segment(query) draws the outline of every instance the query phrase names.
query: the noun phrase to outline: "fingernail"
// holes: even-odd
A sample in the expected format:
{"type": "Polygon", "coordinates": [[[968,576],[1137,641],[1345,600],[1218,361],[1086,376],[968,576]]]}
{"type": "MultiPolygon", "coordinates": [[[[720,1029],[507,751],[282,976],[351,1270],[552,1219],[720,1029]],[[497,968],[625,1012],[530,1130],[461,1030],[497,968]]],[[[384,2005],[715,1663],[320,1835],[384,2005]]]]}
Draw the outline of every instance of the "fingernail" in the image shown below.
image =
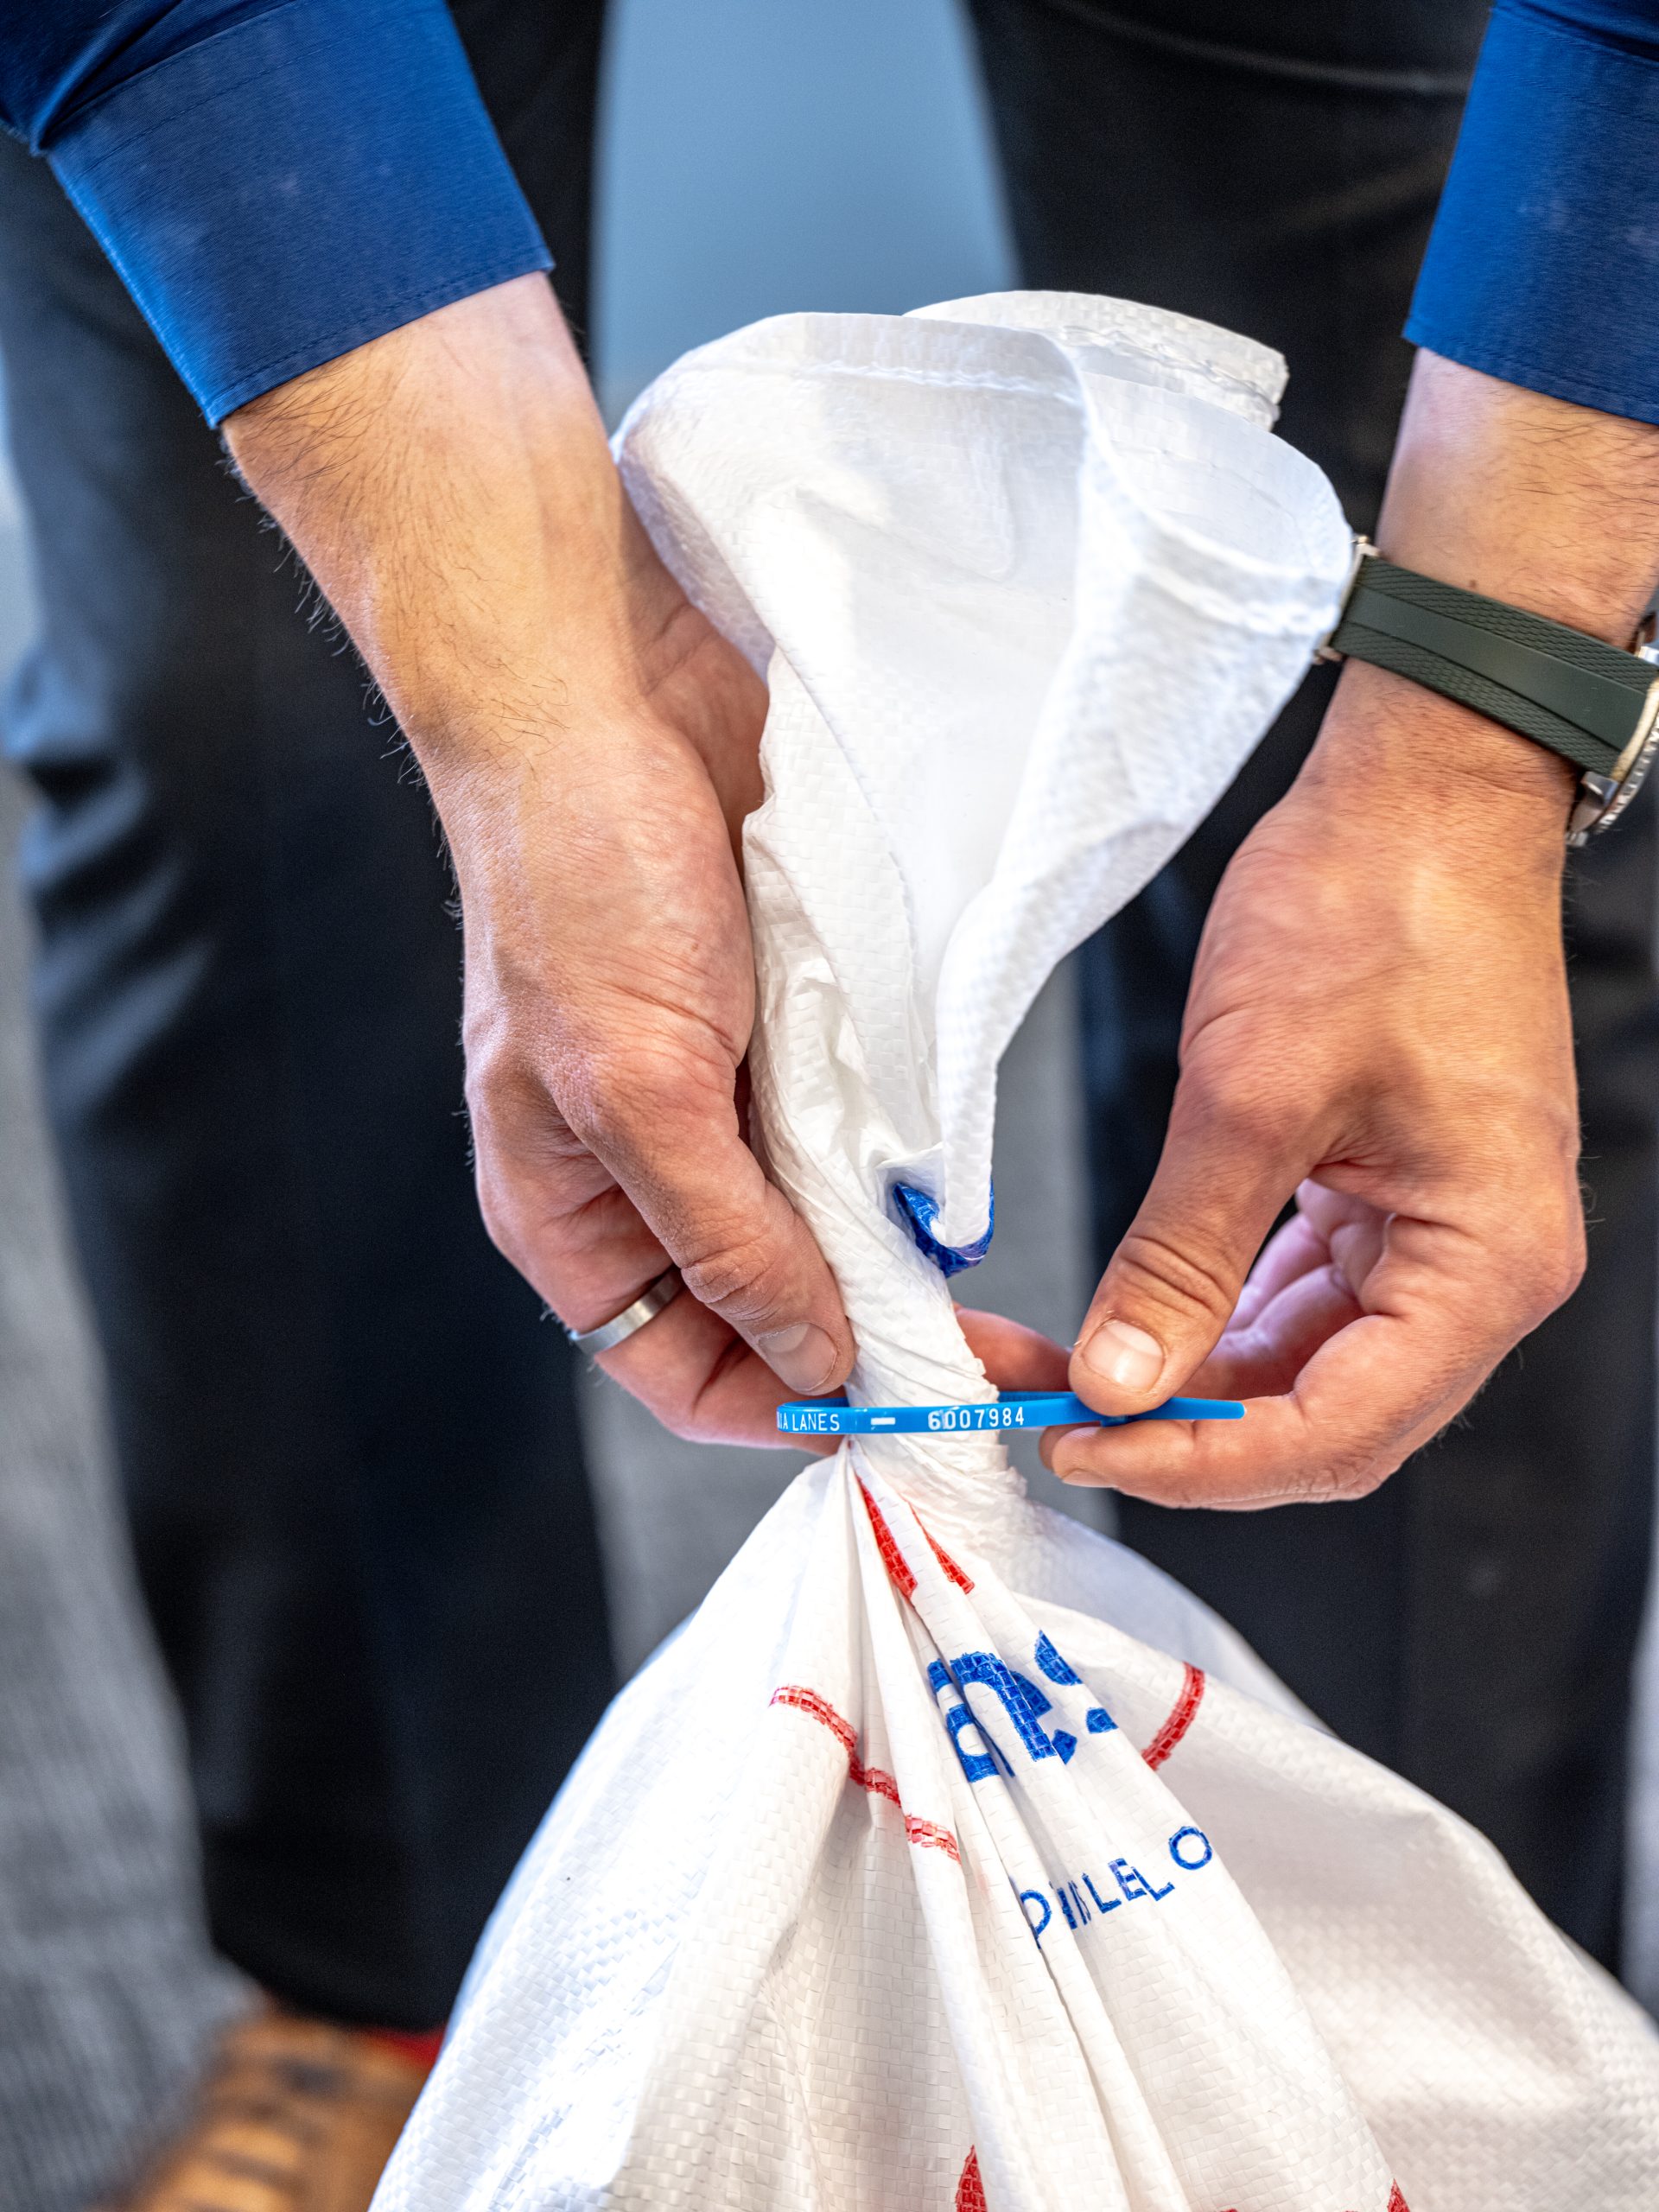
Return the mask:
{"type": "Polygon", "coordinates": [[[836,1349],[830,1335],[814,1324],[803,1324],[760,1335],[755,1340],[756,1349],[786,1386],[809,1396],[827,1388],[837,1363],[836,1349]]]}
{"type": "Polygon", "coordinates": [[[1134,1395],[1141,1395],[1154,1384],[1163,1368],[1166,1356],[1156,1338],[1144,1330],[1118,1319],[1109,1319],[1102,1324],[1077,1349],[1081,1363],[1103,1385],[1134,1395]]]}

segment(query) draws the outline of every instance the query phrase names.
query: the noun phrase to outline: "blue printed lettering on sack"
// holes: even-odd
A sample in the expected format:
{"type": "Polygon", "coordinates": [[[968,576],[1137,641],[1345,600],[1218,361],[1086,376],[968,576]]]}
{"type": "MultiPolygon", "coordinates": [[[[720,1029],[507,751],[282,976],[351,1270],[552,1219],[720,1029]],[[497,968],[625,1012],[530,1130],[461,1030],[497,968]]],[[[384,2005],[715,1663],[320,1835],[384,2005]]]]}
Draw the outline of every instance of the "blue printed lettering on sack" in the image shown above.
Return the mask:
{"type": "MultiPolygon", "coordinates": [[[[1108,1862],[1108,1878],[1099,1887],[1086,1870],[1055,1883],[1052,1900],[1046,1890],[1033,1888],[1017,1891],[1021,1909],[1040,1951],[1043,1936],[1053,1920],[1055,1898],[1066,1925],[1075,1932],[1141,1899],[1155,1904],[1172,1894],[1176,1885],[1173,1878],[1160,1886],[1125,1857],[1116,1857],[1108,1862]]],[[[1186,1825],[1174,1832],[1167,1841],[1167,1853],[1174,1868],[1191,1875],[1210,1864],[1215,1854],[1207,1837],[1196,1827],[1186,1825]]]]}
{"type": "MultiPolygon", "coordinates": [[[[974,1683],[990,1690],[1000,1700],[1027,1757],[1033,1761],[1058,1757],[1064,1765],[1077,1750],[1077,1738],[1065,1728],[1046,1732],[1040,1723],[1053,1704],[1037,1684],[991,1652],[969,1651],[950,1662],[934,1660],[927,1669],[927,1681],[937,1699],[954,1687],[962,1694],[974,1683]]],[[[1014,1770],[1008,1758],[963,1700],[940,1708],[967,1779],[972,1783],[1014,1770]]],[[[1082,1679],[1059,1653],[1046,1634],[1039,1634],[1033,1656],[1038,1671],[1052,1682],[1083,1688],[1082,1679]]],[[[1084,1725],[1092,1735],[1113,1732],[1116,1725],[1103,1705],[1089,1708],[1084,1725]]]]}

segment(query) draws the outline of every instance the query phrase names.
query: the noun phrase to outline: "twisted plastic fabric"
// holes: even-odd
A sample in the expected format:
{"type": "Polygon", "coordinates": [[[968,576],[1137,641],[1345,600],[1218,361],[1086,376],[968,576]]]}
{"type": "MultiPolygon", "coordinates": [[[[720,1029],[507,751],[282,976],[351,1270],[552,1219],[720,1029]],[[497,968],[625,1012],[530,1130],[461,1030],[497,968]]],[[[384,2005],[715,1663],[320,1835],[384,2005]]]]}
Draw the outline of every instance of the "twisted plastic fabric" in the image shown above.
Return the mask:
{"type": "MultiPolygon", "coordinates": [[[[791,1487],[689,1624],[618,1700],[526,1857],[481,1948],[448,2045],[376,2201],[387,2212],[1635,2212],[1659,2190],[1659,2045],[1628,2000],[1543,1923],[1487,1845],[1427,1798],[1320,1732],[1224,1624],[1141,1560],[1027,1502],[994,1437],[854,1442],[791,1487]]],[[[1268,431],[1283,366],[1247,340],[1150,309],[1084,298],[1010,295],[895,319],[801,316],[761,325],[688,357],[642,397],[619,439],[623,470],[653,537],[690,593],[769,676],[766,798],[746,841],[760,985],[754,1096],[767,1158],[835,1265],[860,1339],[855,1398],[923,1403],[990,1395],[894,1190],[924,1193],[940,1244],[966,1249],[986,1232],[996,1060],[1052,965],[1143,884],[1214,802],[1294,683],[1336,609],[1351,543],[1328,486],[1268,431]]]]}

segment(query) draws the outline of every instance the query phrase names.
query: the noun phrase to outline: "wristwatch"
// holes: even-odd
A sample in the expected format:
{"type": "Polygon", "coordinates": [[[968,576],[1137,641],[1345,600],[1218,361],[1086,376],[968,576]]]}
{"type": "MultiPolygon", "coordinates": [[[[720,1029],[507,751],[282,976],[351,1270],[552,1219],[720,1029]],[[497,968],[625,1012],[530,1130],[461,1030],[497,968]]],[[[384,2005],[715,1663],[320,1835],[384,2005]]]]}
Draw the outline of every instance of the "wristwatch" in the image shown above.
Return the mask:
{"type": "Polygon", "coordinates": [[[1580,771],[1580,792],[1569,821],[1567,842],[1576,848],[1618,818],[1638,790],[1659,747],[1659,649],[1651,641],[1651,615],[1628,652],[1567,626],[1400,567],[1384,558],[1363,537],[1357,540],[1354,570],[1338,620],[1315,655],[1323,659],[1356,658],[1391,671],[1478,711],[1566,758],[1580,771]]]}

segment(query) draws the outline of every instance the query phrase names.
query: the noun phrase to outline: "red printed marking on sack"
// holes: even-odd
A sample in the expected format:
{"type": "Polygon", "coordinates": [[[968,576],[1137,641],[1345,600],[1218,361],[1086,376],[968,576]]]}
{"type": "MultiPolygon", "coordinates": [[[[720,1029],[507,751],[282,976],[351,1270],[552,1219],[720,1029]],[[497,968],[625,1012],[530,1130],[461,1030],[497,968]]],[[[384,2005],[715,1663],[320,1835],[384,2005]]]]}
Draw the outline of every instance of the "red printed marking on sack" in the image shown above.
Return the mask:
{"type": "MultiPolygon", "coordinates": [[[[861,1480],[859,1486],[865,1501],[879,1551],[891,1579],[906,1599],[913,1598],[917,1579],[903,1555],[891,1529],[868,1490],[861,1480]]],[[[962,1567],[949,1555],[918,1520],[918,1525],[947,1578],[965,1592],[970,1592],[976,1586],[962,1567]]]]}
{"type": "Polygon", "coordinates": [[[976,2149],[971,2147],[958,2184],[953,2212],[988,2212],[987,2201],[980,2172],[976,2149]]]}
{"type": "Polygon", "coordinates": [[[867,1487],[861,1481],[859,1486],[864,1499],[879,1551],[890,1578],[903,1597],[908,1599],[912,1599],[916,1586],[916,1577],[905,1559],[884,1517],[867,1487]]]}
{"type": "MultiPolygon", "coordinates": [[[[883,1797],[903,1811],[896,1778],[883,1770],[865,1767],[857,1756],[857,1738],[855,1727],[817,1693],[799,1685],[785,1685],[775,1690],[770,1703],[791,1707],[807,1714],[826,1727],[842,1745],[848,1759],[849,1782],[870,1793],[883,1797]]],[[[959,1846],[952,1832],[938,1825],[906,1814],[904,1822],[907,1840],[919,1847],[940,1848],[960,1864],[959,1846]]]]}
{"type": "Polygon", "coordinates": [[[947,1578],[965,1592],[971,1592],[975,1586],[972,1580],[952,1558],[943,1548],[923,1525],[922,1531],[947,1578]]]}
{"type": "MultiPolygon", "coordinates": [[[[1185,1665],[1182,1689],[1173,1708],[1142,1755],[1147,1765],[1154,1769],[1165,1762],[1187,1732],[1197,1713],[1205,1688],[1205,1677],[1202,1670],[1189,1663],[1185,1665]]],[[[1391,2205],[1388,2212],[1395,2212],[1391,2205]]]]}
{"type": "Polygon", "coordinates": [[[818,1693],[799,1686],[787,1685],[777,1688],[770,1702],[791,1707],[804,1712],[824,1726],[841,1741],[850,1763],[856,1764],[856,1731],[818,1693]]]}

